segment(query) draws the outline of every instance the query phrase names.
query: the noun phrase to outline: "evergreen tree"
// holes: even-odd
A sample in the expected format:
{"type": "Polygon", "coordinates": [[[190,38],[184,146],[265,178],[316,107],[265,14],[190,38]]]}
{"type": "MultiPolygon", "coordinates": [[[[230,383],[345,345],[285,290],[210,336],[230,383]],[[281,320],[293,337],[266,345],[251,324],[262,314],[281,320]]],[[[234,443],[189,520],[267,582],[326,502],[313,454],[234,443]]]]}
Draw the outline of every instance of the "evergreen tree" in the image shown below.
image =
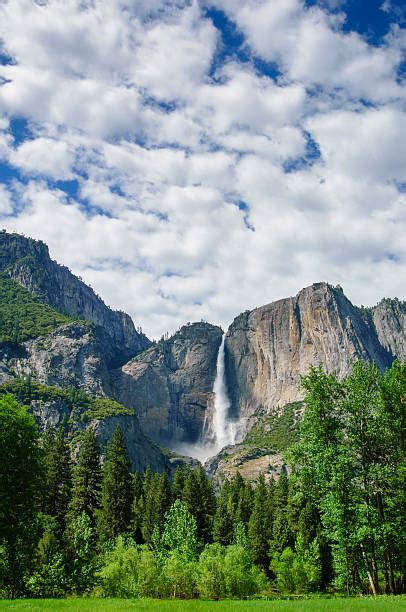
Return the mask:
{"type": "Polygon", "coordinates": [[[217,504],[213,522],[213,541],[225,545],[231,544],[233,537],[233,520],[229,510],[229,493],[230,485],[228,479],[224,483],[217,500],[217,504]]]}
{"type": "Polygon", "coordinates": [[[185,476],[183,484],[183,489],[181,493],[181,498],[186,504],[189,510],[196,518],[198,538],[208,543],[211,539],[212,526],[215,509],[215,498],[213,489],[211,483],[207,478],[202,465],[195,470],[188,470],[185,476]]]}
{"type": "Polygon", "coordinates": [[[249,541],[253,559],[256,564],[267,571],[269,566],[269,560],[268,556],[269,548],[269,543],[271,536],[272,520],[268,503],[267,489],[263,475],[261,475],[258,480],[254,493],[253,510],[249,522],[248,529],[249,541]]]}
{"type": "Polygon", "coordinates": [[[65,527],[67,510],[71,493],[72,466],[70,455],[70,451],[63,428],[59,427],[56,431],[53,429],[48,429],[43,435],[43,446],[45,481],[45,487],[42,508],[44,513],[55,517],[62,533],[65,527]]]}
{"type": "Polygon", "coordinates": [[[144,541],[142,534],[142,526],[144,514],[143,480],[140,474],[137,471],[133,476],[133,495],[132,508],[131,531],[133,537],[136,543],[140,544],[144,541]]]}
{"type": "Polygon", "coordinates": [[[79,455],[77,464],[73,471],[73,478],[72,495],[69,507],[70,520],[73,520],[80,517],[84,511],[88,516],[93,527],[95,526],[96,520],[96,513],[100,506],[101,486],[101,478],[100,451],[94,431],[90,429],[84,431],[82,435],[79,455]]]}
{"type": "Polygon", "coordinates": [[[130,472],[130,463],[121,427],[117,426],[108,445],[105,463],[103,468],[102,487],[101,506],[99,517],[98,529],[102,539],[106,539],[113,538],[125,532],[129,529],[131,520],[132,498],[132,478],[130,472]]]}

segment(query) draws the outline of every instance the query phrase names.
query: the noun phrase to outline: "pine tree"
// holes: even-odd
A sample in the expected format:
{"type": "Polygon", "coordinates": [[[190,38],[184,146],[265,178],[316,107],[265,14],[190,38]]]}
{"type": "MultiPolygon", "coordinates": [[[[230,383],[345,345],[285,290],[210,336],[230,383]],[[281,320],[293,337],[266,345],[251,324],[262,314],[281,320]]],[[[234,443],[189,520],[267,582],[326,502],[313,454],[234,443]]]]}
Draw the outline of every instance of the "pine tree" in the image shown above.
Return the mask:
{"type": "Polygon", "coordinates": [[[113,434],[107,449],[106,460],[103,469],[101,507],[98,526],[100,535],[104,539],[114,538],[120,534],[125,532],[129,529],[131,520],[132,494],[132,478],[130,472],[130,463],[123,435],[121,428],[118,425],[113,434]]]}
{"type": "Polygon", "coordinates": [[[276,551],[281,553],[287,546],[294,547],[294,538],[289,527],[288,514],[288,502],[289,482],[286,474],[281,474],[277,483],[274,489],[274,516],[272,528],[272,540],[271,545],[272,553],[276,551]]]}
{"type": "Polygon", "coordinates": [[[62,532],[65,528],[67,511],[71,493],[72,475],[72,467],[70,455],[70,451],[63,428],[59,427],[57,431],[50,429],[43,434],[44,465],[45,471],[45,485],[43,502],[42,507],[43,513],[54,516],[62,532]]]}
{"type": "Polygon", "coordinates": [[[78,461],[73,472],[72,498],[69,507],[70,520],[80,517],[84,511],[89,517],[92,527],[94,527],[96,522],[96,513],[100,506],[101,486],[101,476],[100,451],[94,431],[89,429],[84,431],[82,435],[81,444],[78,461]]]}
{"type": "Polygon", "coordinates": [[[225,545],[231,544],[233,537],[233,518],[230,513],[229,506],[229,500],[230,484],[228,480],[226,480],[220,492],[220,494],[217,500],[217,505],[213,522],[213,541],[225,545]]]}
{"type": "Polygon", "coordinates": [[[258,480],[254,494],[254,500],[252,513],[249,521],[248,530],[250,545],[254,562],[262,568],[267,571],[269,566],[269,543],[271,535],[272,520],[268,503],[268,498],[267,489],[263,475],[261,475],[258,480]]]}

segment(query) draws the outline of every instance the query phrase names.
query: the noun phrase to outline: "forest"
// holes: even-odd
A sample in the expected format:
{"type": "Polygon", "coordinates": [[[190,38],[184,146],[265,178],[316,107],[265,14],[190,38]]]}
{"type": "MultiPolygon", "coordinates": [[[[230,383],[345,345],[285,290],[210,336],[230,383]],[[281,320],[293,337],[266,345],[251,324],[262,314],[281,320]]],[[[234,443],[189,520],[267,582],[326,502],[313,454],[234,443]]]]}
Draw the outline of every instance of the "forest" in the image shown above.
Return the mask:
{"type": "Polygon", "coordinates": [[[396,361],[383,375],[374,365],[356,362],[350,375],[343,380],[314,367],[301,381],[305,397],[305,409],[297,441],[284,453],[290,469],[277,479],[266,473],[252,484],[238,475],[219,486],[207,478],[203,467],[180,466],[171,477],[164,473],[132,473],[121,428],[115,429],[104,457],[91,427],[84,428],[80,436],[71,441],[64,427],[40,431],[21,393],[2,393],[0,403],[0,597],[60,597],[83,594],[106,597],[200,598],[217,600],[227,598],[269,597],[291,593],[399,594],[404,592],[402,557],[404,549],[404,422],[406,366],[396,361]]]}

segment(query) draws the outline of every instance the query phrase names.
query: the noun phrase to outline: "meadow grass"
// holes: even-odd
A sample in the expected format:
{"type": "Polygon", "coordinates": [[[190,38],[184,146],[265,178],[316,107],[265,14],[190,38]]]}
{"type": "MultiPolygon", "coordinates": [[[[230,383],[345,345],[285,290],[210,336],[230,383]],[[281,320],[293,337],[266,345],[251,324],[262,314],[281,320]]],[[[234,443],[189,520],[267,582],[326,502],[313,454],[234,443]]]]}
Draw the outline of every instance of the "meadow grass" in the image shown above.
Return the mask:
{"type": "Polygon", "coordinates": [[[158,610],[162,612],[187,612],[213,610],[220,612],[271,611],[305,612],[310,611],[335,611],[346,612],[391,611],[406,610],[406,597],[381,596],[374,598],[370,597],[358,598],[326,598],[320,597],[292,600],[262,600],[240,601],[226,600],[220,601],[186,600],[121,599],[105,598],[70,598],[58,600],[52,599],[0,600],[0,610],[39,611],[43,610],[68,611],[123,611],[130,610],[146,612],[158,610]]]}

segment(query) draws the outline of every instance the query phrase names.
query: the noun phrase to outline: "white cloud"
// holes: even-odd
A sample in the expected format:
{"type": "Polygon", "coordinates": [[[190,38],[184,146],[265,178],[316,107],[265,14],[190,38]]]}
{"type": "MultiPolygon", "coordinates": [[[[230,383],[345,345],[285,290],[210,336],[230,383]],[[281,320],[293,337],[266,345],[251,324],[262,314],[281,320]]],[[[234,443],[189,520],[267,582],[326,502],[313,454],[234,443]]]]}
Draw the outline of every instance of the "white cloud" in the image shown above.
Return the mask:
{"type": "Polygon", "coordinates": [[[0,79],[0,158],[21,175],[9,178],[0,191],[2,225],[48,242],[52,256],[86,279],[111,306],[129,311],[148,334],[156,336],[187,321],[204,319],[227,325],[238,312],[296,292],[301,287],[321,279],[340,284],[357,303],[373,303],[385,294],[404,296],[405,254],[405,168],[406,117],[403,111],[404,91],[396,74],[405,34],[395,26],[380,47],[373,47],[356,34],[342,31],[343,14],[332,16],[319,7],[308,10],[300,0],[218,0],[215,5],[225,11],[244,35],[245,62],[237,55],[222,62],[216,54],[223,44],[218,31],[202,11],[203,2],[156,0],[152,2],[52,0],[41,6],[27,0],[0,2],[0,36],[14,63],[0,66],[0,79]],[[251,54],[278,64],[281,73],[275,80],[261,73],[256,64],[247,60],[251,54]],[[55,180],[78,180],[77,200],[52,187],[55,180]],[[30,139],[13,138],[10,119],[27,119],[30,139]]]}

